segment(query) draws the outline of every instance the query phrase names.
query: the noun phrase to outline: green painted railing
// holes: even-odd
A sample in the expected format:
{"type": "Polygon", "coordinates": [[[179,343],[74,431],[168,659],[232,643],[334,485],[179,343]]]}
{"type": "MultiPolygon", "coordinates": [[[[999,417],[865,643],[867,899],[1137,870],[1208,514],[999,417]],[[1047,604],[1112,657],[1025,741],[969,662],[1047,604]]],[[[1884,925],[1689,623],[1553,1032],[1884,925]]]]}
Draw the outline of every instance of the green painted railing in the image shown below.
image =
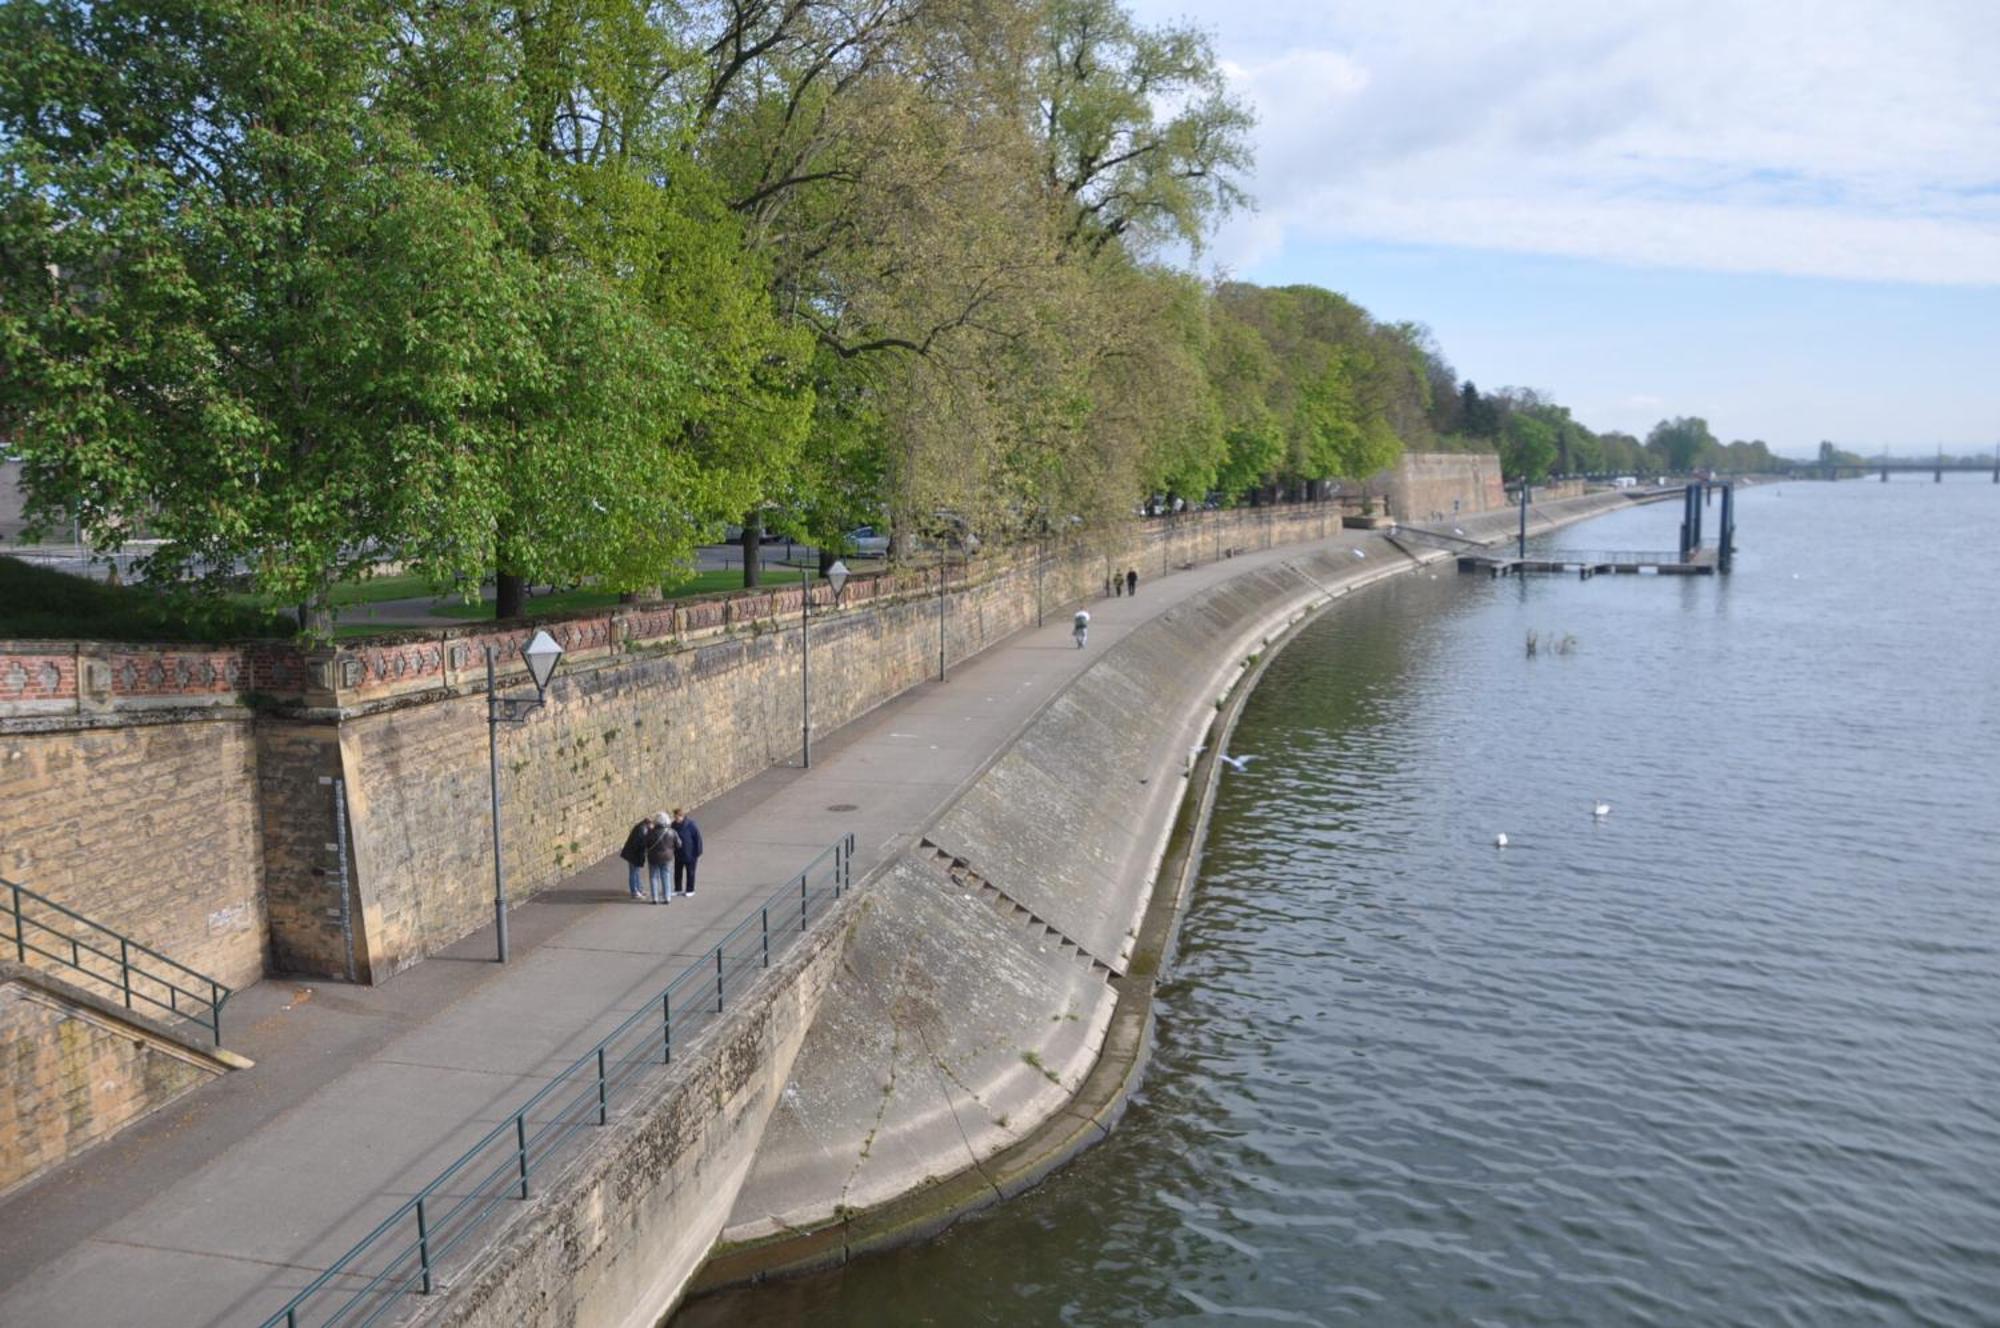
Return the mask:
{"type": "Polygon", "coordinates": [[[10,947],[17,962],[37,967],[30,955],[53,961],[55,972],[70,980],[83,976],[119,993],[126,1008],[139,1013],[189,1020],[207,1029],[219,1047],[219,1014],[231,988],[15,882],[0,878],[0,954],[10,947]]]}
{"type": "MultiPolygon", "coordinates": [[[[675,1047],[718,1019],[729,1003],[820,917],[851,883],[854,836],[840,839],[750,913],[708,952],[381,1221],[371,1232],[262,1323],[263,1328],[365,1328],[395,1313],[407,1295],[435,1291],[452,1255],[510,1200],[527,1200],[535,1174],[562,1157],[561,1146],[585,1128],[605,1125],[651,1070],[671,1063],[675,1047]]],[[[398,1180],[384,1188],[406,1189],[398,1180]]]]}

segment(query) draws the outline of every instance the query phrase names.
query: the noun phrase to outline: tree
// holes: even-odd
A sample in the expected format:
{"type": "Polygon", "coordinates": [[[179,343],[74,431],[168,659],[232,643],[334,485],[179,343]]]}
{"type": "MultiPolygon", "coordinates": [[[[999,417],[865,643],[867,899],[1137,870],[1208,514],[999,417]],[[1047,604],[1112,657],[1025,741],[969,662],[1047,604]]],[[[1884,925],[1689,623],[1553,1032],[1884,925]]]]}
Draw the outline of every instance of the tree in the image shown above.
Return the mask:
{"type": "Polygon", "coordinates": [[[1557,429],[1537,412],[1523,410],[1511,412],[1507,417],[1500,445],[1500,453],[1503,475],[1533,483],[1545,479],[1558,455],[1557,429]]]}
{"type": "Polygon", "coordinates": [[[534,277],[528,358],[516,367],[498,417],[512,447],[496,515],[497,611],[503,618],[521,613],[527,581],[596,578],[628,592],[685,574],[696,542],[731,515],[757,505],[776,476],[790,471],[813,406],[804,381],[805,341],[776,322],[769,304],[767,264],[744,247],[741,225],[712,176],[687,152],[689,112],[673,85],[691,59],[681,36],[642,0],[543,0],[525,5],[470,0],[451,7],[415,6],[401,14],[408,41],[386,101],[405,108],[453,173],[477,183],[534,277]]]}
{"type": "Polygon", "coordinates": [[[1695,417],[1677,417],[1671,420],[1661,420],[1649,433],[1645,445],[1647,450],[1661,461],[1663,469],[1670,473],[1685,473],[1693,469],[1705,451],[1715,450],[1717,444],[1705,420],[1695,417]]]}
{"type": "Polygon", "coordinates": [[[1248,200],[1235,178],[1249,168],[1251,113],[1230,95],[1207,36],[1192,27],[1143,28],[1114,0],[1041,0],[1040,51],[1029,72],[1045,158],[1044,183],[1066,204],[1065,243],[1096,251],[1118,239],[1140,255],[1167,241],[1199,250],[1208,231],[1221,217],[1248,200]]]}
{"type": "Polygon", "coordinates": [[[10,52],[0,90],[0,404],[39,517],[73,511],[94,546],[116,547],[139,521],[164,542],[148,561],[150,577],[218,592],[244,569],[253,590],[304,606],[308,626],[322,626],[327,585],[392,551],[442,582],[477,577],[488,549],[498,445],[489,417],[521,348],[528,283],[473,189],[436,173],[407,121],[374,108],[390,16],[376,5],[297,9],[208,0],[162,9],[74,1],[7,6],[0,41],[10,52]]]}

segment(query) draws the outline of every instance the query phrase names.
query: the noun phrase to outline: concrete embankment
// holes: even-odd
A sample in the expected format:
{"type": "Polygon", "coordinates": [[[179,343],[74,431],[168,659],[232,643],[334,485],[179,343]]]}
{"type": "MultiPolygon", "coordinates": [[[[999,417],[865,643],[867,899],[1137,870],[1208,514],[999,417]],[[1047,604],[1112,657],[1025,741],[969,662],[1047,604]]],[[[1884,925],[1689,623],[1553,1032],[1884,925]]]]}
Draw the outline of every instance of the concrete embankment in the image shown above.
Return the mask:
{"type": "MultiPolygon", "coordinates": [[[[827,1266],[936,1232],[963,1214],[1019,1192],[1110,1131],[1144,1066],[1154,977],[1169,950],[1210,785],[1209,763],[1261,658],[1309,615],[1361,586],[1451,557],[1359,537],[1331,541],[1207,589],[1132,633],[1052,700],[1013,743],[868,885],[845,956],[802,1047],[716,1251],[695,1282],[696,1292],[827,1266]]],[[[1531,533],[1630,506],[1626,495],[1602,494],[1538,506],[1531,514],[1531,533]]],[[[1458,520],[1468,537],[1495,540],[1514,535],[1518,514],[1500,510],[1458,520]]]]}

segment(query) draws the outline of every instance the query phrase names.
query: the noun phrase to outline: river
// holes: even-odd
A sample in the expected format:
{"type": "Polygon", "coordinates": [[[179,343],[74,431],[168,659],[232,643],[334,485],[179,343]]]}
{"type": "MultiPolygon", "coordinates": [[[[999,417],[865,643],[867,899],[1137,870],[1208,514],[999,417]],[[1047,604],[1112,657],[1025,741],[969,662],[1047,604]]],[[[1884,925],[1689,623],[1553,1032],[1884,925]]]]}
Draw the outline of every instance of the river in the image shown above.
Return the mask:
{"type": "MultiPolygon", "coordinates": [[[[1368,1324],[1373,1325],[1991,1325],[2000,1322],[2000,597],[1985,557],[2000,547],[2000,490],[1979,476],[1763,487],[1740,494],[1738,567],[1730,578],[1481,578],[1419,573],[1357,595],[1307,628],[1267,669],[1232,746],[1259,759],[1225,777],[1176,964],[1160,995],[1155,1054],[1142,1089],[1117,1133],[1035,1191],[927,1244],[804,1280],[695,1303],[676,1325],[1368,1324]]],[[[1545,548],[1672,548],[1678,503],[1616,513],[1548,538],[1545,548]]]]}

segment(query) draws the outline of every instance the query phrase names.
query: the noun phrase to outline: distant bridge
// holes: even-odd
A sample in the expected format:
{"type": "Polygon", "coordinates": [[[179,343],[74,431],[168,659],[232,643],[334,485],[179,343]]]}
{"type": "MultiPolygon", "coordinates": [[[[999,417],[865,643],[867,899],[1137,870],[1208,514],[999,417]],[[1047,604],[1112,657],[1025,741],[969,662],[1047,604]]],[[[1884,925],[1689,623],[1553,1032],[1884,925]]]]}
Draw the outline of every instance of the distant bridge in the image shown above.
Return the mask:
{"type": "Polygon", "coordinates": [[[1796,469],[1793,473],[1799,477],[1835,480],[1848,476],[1859,477],[1876,473],[1886,483],[1892,473],[1930,473],[1940,484],[1945,473],[1990,473],[1994,484],[2000,484],[2000,447],[1996,447],[1992,461],[1946,460],[1941,456],[1931,460],[1882,457],[1867,461],[1810,464],[1796,469]]]}

